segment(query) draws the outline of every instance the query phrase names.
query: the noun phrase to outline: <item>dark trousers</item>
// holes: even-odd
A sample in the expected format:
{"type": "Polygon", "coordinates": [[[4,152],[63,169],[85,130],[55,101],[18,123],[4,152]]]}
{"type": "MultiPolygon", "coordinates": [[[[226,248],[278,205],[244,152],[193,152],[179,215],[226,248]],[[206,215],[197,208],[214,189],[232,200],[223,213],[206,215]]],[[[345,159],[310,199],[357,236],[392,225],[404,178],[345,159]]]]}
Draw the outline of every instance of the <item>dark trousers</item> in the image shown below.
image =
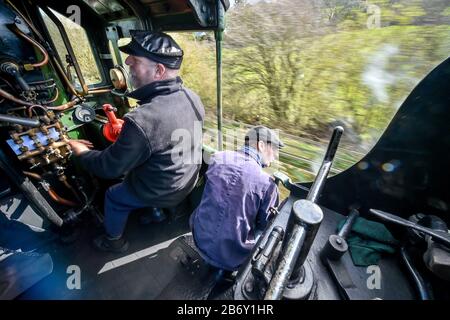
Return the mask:
{"type": "Polygon", "coordinates": [[[111,187],[106,191],[104,208],[105,214],[104,224],[106,232],[110,237],[116,238],[121,236],[125,228],[128,217],[131,211],[148,206],[139,199],[131,192],[128,189],[122,182],[111,187]]]}

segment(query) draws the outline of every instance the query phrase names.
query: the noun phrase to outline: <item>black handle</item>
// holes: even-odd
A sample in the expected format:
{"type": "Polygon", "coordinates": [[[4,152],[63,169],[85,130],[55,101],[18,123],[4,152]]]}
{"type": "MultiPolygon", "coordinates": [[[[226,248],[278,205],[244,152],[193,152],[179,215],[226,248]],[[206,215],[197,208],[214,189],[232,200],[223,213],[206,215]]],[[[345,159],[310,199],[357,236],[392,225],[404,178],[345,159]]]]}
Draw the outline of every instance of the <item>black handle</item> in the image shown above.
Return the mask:
{"type": "Polygon", "coordinates": [[[376,216],[386,221],[394,223],[399,225],[417,230],[431,236],[435,241],[450,247],[450,234],[447,232],[434,230],[420,225],[392,214],[380,210],[374,209],[370,209],[369,211],[376,216]]]}

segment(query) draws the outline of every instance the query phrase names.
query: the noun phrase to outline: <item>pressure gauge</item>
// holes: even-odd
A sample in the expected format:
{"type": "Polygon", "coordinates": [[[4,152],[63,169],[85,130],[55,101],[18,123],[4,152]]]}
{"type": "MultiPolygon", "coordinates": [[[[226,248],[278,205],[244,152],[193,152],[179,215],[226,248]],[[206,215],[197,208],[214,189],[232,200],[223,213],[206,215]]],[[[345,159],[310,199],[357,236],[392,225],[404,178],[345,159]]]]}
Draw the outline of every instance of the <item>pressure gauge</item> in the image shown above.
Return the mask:
{"type": "Polygon", "coordinates": [[[94,120],[96,115],[95,110],[94,108],[88,105],[84,104],[78,106],[75,110],[73,114],[74,119],[75,119],[80,122],[84,123],[88,123],[94,120]]]}

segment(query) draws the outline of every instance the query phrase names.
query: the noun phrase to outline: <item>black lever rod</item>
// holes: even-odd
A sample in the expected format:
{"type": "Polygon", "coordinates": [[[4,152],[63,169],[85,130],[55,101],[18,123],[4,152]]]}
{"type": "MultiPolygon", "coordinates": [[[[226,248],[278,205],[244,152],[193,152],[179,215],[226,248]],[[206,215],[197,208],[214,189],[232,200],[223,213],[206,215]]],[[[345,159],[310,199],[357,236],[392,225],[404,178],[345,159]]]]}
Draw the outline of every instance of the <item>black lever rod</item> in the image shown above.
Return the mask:
{"type": "Polygon", "coordinates": [[[307,196],[306,200],[299,200],[294,203],[287,227],[286,237],[283,244],[283,250],[279,259],[279,264],[270,283],[267,291],[265,295],[265,299],[272,300],[280,300],[283,296],[283,292],[290,280],[292,285],[297,280],[314,240],[323,218],[323,213],[320,207],[316,203],[323,188],[330,170],[344,129],[339,126],[334,129],[331,138],[321,166],[307,196]]]}
{"type": "Polygon", "coordinates": [[[323,187],[332,165],[340,139],[344,131],[343,127],[339,126],[334,129],[334,130],[331,138],[321,166],[317,175],[311,187],[306,199],[316,203],[323,187]]]}
{"type": "Polygon", "coordinates": [[[406,227],[414,229],[429,235],[437,242],[450,247],[450,234],[447,232],[436,230],[431,229],[412,222],[390,213],[375,209],[371,209],[368,211],[383,220],[397,224],[406,227]]]}

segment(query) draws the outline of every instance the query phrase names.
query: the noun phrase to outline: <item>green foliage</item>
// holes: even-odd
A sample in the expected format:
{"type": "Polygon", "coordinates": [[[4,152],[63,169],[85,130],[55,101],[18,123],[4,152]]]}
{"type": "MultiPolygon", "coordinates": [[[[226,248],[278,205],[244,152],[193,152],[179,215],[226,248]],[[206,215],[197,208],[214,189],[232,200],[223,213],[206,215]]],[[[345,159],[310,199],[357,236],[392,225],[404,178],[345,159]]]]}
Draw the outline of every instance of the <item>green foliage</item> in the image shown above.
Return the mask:
{"type": "Polygon", "coordinates": [[[214,52],[215,44],[205,39],[201,41],[196,40],[191,33],[180,33],[176,34],[171,34],[171,35],[183,49],[185,54],[180,72],[183,80],[191,89],[198,93],[205,105],[211,107],[215,106],[216,96],[216,84],[215,61],[215,57],[214,52]]]}
{"type": "MultiPolygon", "coordinates": [[[[343,139],[352,146],[338,155],[334,172],[348,168],[362,156],[351,150],[369,150],[378,139],[401,104],[420,80],[450,54],[450,8],[447,0],[301,0],[286,0],[251,2],[239,0],[228,13],[223,55],[224,118],[250,124],[264,124],[294,135],[285,139],[289,144],[280,158],[279,168],[291,175],[294,180],[303,181],[312,179],[313,163],[321,160],[324,150],[318,145],[310,142],[328,139],[331,127],[338,119],[348,127],[343,139]]],[[[171,34],[186,52],[180,73],[185,84],[200,95],[210,118],[214,118],[216,107],[215,43],[212,35],[196,37],[189,33],[171,34]]],[[[99,80],[97,68],[83,31],[77,26],[66,23],[72,43],[76,43],[76,55],[88,84],[99,80]]],[[[63,62],[66,51],[56,27],[49,22],[48,27],[63,62]]],[[[225,134],[236,128],[234,123],[224,127],[225,134]]],[[[216,128],[213,122],[207,122],[207,128],[216,128]]],[[[233,149],[236,145],[232,143],[226,146],[233,149]]],[[[216,147],[213,140],[209,146],[216,147]]]]}

